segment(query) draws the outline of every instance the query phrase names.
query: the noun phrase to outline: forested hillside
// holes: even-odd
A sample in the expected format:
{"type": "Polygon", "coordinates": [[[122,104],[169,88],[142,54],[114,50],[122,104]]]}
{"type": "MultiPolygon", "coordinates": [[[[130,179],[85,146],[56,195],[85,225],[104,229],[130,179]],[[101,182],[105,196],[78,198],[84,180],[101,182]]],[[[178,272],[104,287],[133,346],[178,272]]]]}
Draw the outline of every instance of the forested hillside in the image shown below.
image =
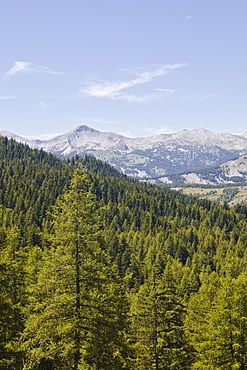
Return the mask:
{"type": "Polygon", "coordinates": [[[1,204],[0,221],[0,368],[4,370],[72,370],[125,370],[247,369],[247,208],[241,204],[231,208],[203,200],[196,199],[168,189],[141,183],[129,179],[109,166],[91,157],[62,160],[41,150],[32,150],[26,146],[4,138],[0,138],[0,196],[1,204]]]}

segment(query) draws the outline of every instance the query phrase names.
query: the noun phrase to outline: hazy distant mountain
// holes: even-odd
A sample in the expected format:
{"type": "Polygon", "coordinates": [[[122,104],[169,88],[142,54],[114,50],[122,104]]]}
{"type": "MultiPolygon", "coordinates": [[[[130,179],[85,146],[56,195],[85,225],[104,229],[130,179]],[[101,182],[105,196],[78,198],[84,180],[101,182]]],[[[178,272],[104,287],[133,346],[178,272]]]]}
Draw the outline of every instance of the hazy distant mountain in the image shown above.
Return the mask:
{"type": "Polygon", "coordinates": [[[153,178],[153,182],[157,183],[178,184],[192,184],[211,185],[232,183],[236,183],[247,182],[247,155],[245,155],[233,160],[224,163],[219,166],[209,168],[205,168],[194,171],[189,171],[177,174],[171,174],[154,179],[153,178]]]}
{"type": "Polygon", "coordinates": [[[63,157],[71,157],[77,154],[81,156],[90,155],[109,163],[126,174],[140,178],[139,179],[161,177],[173,173],[178,173],[195,170],[200,168],[209,167],[220,165],[228,161],[247,153],[247,133],[235,135],[226,133],[214,133],[204,129],[186,130],[177,133],[137,138],[130,138],[111,132],[100,132],[84,125],[78,127],[67,133],[48,140],[31,140],[13,134],[6,131],[0,131],[0,135],[14,138],[16,141],[25,143],[29,145],[33,148],[41,148],[56,155],[63,157]]]}

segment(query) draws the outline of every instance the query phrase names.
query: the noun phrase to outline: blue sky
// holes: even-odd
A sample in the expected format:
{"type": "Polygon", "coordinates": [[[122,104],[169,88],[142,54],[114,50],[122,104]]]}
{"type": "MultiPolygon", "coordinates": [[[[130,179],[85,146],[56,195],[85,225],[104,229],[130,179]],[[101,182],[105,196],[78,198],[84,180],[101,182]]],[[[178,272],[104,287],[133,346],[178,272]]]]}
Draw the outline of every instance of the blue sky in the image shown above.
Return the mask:
{"type": "Polygon", "coordinates": [[[189,129],[203,128],[217,132],[243,132],[247,130],[247,0],[69,0],[0,0],[0,130],[7,130],[23,136],[46,137],[70,131],[77,126],[85,124],[101,131],[113,131],[129,136],[143,136],[174,132],[189,129]]]}

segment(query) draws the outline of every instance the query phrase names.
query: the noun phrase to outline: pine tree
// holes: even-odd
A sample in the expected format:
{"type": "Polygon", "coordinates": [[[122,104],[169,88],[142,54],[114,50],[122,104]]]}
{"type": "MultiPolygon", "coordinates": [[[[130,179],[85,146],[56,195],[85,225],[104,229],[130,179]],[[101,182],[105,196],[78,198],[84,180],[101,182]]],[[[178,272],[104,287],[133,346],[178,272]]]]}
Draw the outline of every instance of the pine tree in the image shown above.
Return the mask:
{"type": "Polygon", "coordinates": [[[8,230],[0,229],[0,311],[0,368],[4,370],[10,369],[15,370],[21,369],[22,355],[17,345],[18,336],[22,329],[23,325],[20,308],[23,304],[25,300],[25,273],[24,268],[25,254],[23,250],[19,248],[19,230],[15,227],[8,230]]]}
{"type": "Polygon", "coordinates": [[[37,282],[30,287],[30,296],[29,305],[26,309],[26,324],[22,339],[22,347],[26,352],[25,369],[57,369],[62,370],[97,369],[122,369],[125,365],[125,317],[126,307],[122,296],[117,288],[113,278],[113,273],[108,265],[108,260],[101,247],[102,241],[100,230],[100,221],[94,197],[88,190],[89,185],[87,176],[77,169],[71,181],[71,187],[58,202],[51,213],[53,233],[48,235],[51,245],[44,250],[43,266],[38,274],[37,282]]]}
{"type": "Polygon", "coordinates": [[[235,369],[244,370],[247,366],[247,276],[245,272],[236,279],[232,279],[228,277],[219,279],[216,275],[208,278],[201,288],[199,293],[195,295],[191,301],[187,322],[193,344],[196,350],[196,360],[192,369],[229,370],[235,369]]]}
{"type": "Polygon", "coordinates": [[[174,278],[170,264],[168,263],[163,276],[159,276],[153,267],[148,278],[140,288],[138,294],[134,297],[132,306],[133,324],[133,328],[135,333],[136,365],[138,369],[143,370],[149,369],[162,370],[164,369],[169,370],[188,369],[191,361],[189,353],[190,349],[184,334],[183,323],[184,309],[180,299],[176,293],[176,288],[174,284],[174,278]]]}

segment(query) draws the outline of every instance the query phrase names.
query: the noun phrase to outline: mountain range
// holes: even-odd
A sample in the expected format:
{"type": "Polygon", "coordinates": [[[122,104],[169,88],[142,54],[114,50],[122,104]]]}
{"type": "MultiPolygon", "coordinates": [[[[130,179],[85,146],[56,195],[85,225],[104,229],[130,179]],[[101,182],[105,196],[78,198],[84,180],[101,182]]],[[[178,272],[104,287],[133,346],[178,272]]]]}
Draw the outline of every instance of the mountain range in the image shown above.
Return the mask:
{"type": "Polygon", "coordinates": [[[117,169],[128,175],[144,180],[151,180],[168,183],[176,181],[181,182],[199,182],[209,183],[208,176],[211,176],[212,183],[218,182],[232,182],[238,179],[243,180],[245,171],[247,179],[247,157],[245,158],[247,151],[247,132],[242,134],[216,133],[203,129],[188,130],[186,129],[177,133],[156,135],[147,137],[131,138],[112,132],[102,132],[86,126],[82,125],[67,133],[60,135],[48,140],[33,140],[5,131],[0,131],[0,135],[12,138],[19,142],[27,144],[32,148],[39,148],[63,158],[67,157],[91,155],[110,164],[117,169]],[[236,165],[231,165],[229,161],[235,160],[242,156],[237,169],[236,165]],[[243,161],[246,165],[241,165],[242,171],[239,166],[243,161]],[[204,171],[197,171],[203,167],[204,171]]]}
{"type": "Polygon", "coordinates": [[[228,161],[218,166],[206,168],[199,169],[194,171],[188,171],[177,174],[170,174],[151,180],[156,183],[177,184],[189,184],[212,185],[221,184],[238,183],[247,182],[247,155],[243,155],[233,160],[228,161]]]}

